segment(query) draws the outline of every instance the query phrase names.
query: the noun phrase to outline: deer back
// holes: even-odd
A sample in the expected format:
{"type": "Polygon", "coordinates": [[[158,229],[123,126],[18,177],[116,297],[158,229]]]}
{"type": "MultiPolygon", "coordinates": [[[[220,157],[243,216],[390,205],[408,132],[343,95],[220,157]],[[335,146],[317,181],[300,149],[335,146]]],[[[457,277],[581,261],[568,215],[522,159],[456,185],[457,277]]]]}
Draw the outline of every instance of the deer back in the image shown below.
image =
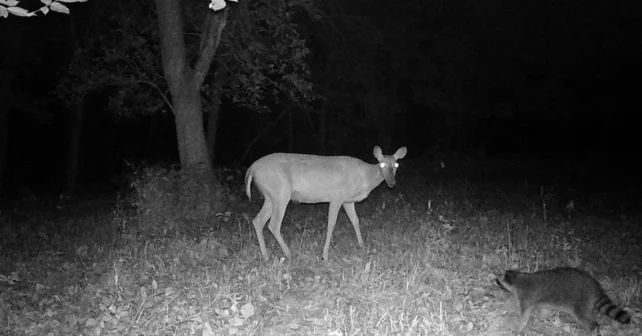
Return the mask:
{"type": "Polygon", "coordinates": [[[292,201],[307,203],[313,203],[337,201],[343,203],[348,201],[355,202],[365,199],[371,190],[383,181],[377,165],[372,165],[356,158],[345,156],[324,156],[284,153],[275,153],[266,156],[255,162],[250,169],[256,184],[263,194],[279,198],[289,194],[292,201]]]}

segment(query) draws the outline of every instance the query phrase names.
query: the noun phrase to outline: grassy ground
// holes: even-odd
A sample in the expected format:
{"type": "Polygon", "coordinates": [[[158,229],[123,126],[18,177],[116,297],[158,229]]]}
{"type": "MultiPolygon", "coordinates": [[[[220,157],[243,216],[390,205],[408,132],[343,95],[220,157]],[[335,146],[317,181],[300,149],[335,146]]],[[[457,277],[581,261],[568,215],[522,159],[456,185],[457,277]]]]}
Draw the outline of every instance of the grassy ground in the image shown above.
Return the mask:
{"type": "MultiPolygon", "coordinates": [[[[378,187],[357,209],[367,248],[358,249],[355,234],[345,214],[341,211],[328,261],[319,261],[326,232],[327,204],[311,205],[290,204],[281,230],[294,256],[286,260],[269,232],[265,234],[272,261],[263,264],[250,220],[259,210],[262,200],[246,201],[240,183],[237,187],[240,201],[233,211],[220,215],[198,239],[141,239],[126,229],[135,225],[136,218],[126,204],[109,199],[80,202],[30,202],[14,208],[5,208],[0,216],[0,335],[453,335],[509,335],[518,317],[506,294],[494,286],[495,275],[512,268],[530,271],[562,265],[581,267],[595,275],[615,302],[627,307],[634,316],[633,323],[624,327],[603,317],[600,321],[602,335],[639,335],[642,280],[640,217],[629,206],[641,198],[611,184],[591,189],[520,177],[510,180],[506,175],[522,166],[503,163],[504,172],[495,165],[474,163],[472,168],[460,163],[458,172],[442,173],[417,166],[400,169],[397,188],[378,187]]],[[[583,333],[567,314],[544,313],[531,319],[525,335],[575,335],[583,333]]]]}

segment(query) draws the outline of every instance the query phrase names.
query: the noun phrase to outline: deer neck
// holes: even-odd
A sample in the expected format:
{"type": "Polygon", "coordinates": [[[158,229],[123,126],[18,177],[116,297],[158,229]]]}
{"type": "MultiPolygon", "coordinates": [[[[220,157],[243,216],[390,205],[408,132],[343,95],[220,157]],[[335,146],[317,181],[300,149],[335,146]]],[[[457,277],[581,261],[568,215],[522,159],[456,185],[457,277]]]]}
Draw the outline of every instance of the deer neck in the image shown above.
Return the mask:
{"type": "Polygon", "coordinates": [[[383,182],[384,178],[378,163],[374,164],[369,164],[365,171],[364,188],[369,192],[371,191],[383,182]]]}

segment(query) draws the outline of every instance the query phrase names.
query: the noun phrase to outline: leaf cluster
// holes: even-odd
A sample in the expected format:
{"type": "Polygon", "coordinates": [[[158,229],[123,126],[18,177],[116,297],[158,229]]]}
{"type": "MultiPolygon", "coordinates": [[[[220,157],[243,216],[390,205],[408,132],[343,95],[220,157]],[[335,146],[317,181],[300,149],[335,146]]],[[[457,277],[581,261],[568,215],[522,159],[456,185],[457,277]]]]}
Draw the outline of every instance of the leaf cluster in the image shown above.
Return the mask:
{"type": "Polygon", "coordinates": [[[70,12],[69,8],[62,3],[84,2],[88,0],[58,0],[54,1],[50,0],[43,0],[39,1],[44,5],[37,9],[32,11],[30,11],[20,6],[20,1],[14,0],[0,0],[0,17],[7,18],[10,14],[13,15],[23,17],[35,17],[39,11],[45,15],[48,14],[50,10],[56,12],[64,14],[69,14],[70,12]]]}
{"type": "Polygon", "coordinates": [[[319,17],[319,12],[311,1],[306,0],[300,1],[280,0],[276,1],[262,1],[242,2],[235,14],[223,37],[223,46],[217,59],[218,66],[228,69],[231,75],[228,84],[223,89],[224,94],[236,104],[260,110],[266,109],[265,101],[277,102],[285,100],[301,105],[317,97],[310,79],[310,71],[308,63],[310,51],[304,38],[299,31],[300,27],[297,19],[301,13],[309,17],[319,17]]]}

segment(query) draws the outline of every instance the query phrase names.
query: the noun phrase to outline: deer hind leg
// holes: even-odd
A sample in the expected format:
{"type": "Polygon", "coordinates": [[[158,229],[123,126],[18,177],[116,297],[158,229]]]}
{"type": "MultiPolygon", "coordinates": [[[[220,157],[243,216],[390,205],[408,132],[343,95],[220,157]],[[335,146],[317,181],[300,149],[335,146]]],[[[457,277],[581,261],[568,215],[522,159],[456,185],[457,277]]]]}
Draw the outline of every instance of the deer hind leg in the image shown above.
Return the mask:
{"type": "Polygon", "coordinates": [[[346,213],[348,217],[351,222],[357,236],[359,247],[363,248],[364,244],[360,230],[359,220],[355,210],[355,205],[352,201],[351,203],[344,203],[343,206],[344,210],[346,213]]]}
{"type": "Polygon", "coordinates": [[[328,260],[328,254],[334,228],[336,224],[339,208],[340,210],[341,204],[337,203],[330,202],[329,206],[328,221],[328,229],[325,243],[322,256],[324,260],[328,260]]]}
{"type": "Polygon", "coordinates": [[[280,231],[282,222],[290,199],[289,197],[281,197],[281,198],[272,202],[272,215],[268,228],[272,233],[279,244],[282,250],[286,257],[291,258],[291,253],[282,236],[280,231]]]}
{"type": "Polygon", "coordinates": [[[261,253],[264,261],[268,261],[269,257],[267,249],[265,245],[264,237],[263,232],[264,227],[268,219],[272,217],[273,209],[272,202],[269,197],[265,197],[265,200],[261,209],[252,221],[253,225],[255,229],[261,253]]]}

